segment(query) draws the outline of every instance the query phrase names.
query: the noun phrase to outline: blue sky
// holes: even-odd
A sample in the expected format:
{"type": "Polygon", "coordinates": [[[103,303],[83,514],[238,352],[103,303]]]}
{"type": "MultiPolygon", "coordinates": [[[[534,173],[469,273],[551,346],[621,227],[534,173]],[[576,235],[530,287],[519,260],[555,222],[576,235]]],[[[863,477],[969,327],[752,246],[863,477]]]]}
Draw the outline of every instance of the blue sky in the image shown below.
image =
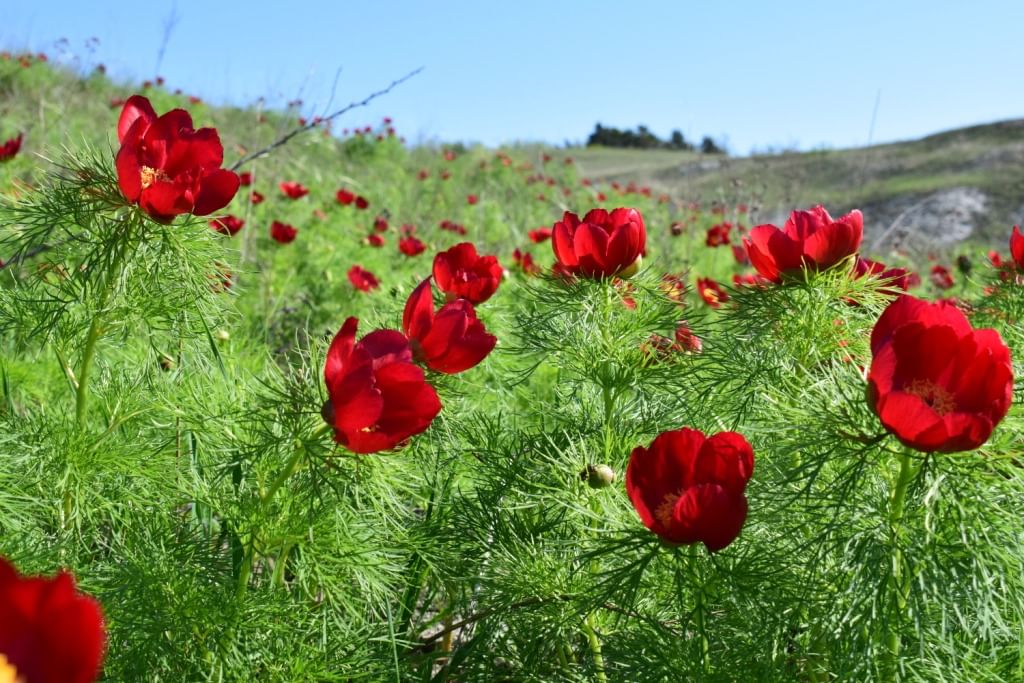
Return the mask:
{"type": "Polygon", "coordinates": [[[134,1],[7,0],[0,26],[0,44],[61,54],[56,41],[66,37],[69,53],[88,61],[103,61],[114,77],[138,80],[154,77],[165,20],[177,16],[160,69],[168,84],[215,102],[249,103],[262,95],[277,105],[300,96],[309,109],[326,106],[337,69],[342,68],[335,105],[358,99],[420,65],[426,71],[370,108],[354,113],[338,126],[365,124],[390,114],[407,140],[465,140],[493,145],[513,141],[583,141],[597,122],[626,128],[642,123],[664,137],[675,127],[691,140],[706,134],[725,139],[737,154],[768,146],[841,147],[867,144],[877,98],[874,142],[911,138],[954,127],[1024,116],[1024,3],[1019,0],[810,2],[484,1],[297,2],[168,0],[134,1]],[[91,57],[85,45],[91,36],[100,40],[91,57]]]}

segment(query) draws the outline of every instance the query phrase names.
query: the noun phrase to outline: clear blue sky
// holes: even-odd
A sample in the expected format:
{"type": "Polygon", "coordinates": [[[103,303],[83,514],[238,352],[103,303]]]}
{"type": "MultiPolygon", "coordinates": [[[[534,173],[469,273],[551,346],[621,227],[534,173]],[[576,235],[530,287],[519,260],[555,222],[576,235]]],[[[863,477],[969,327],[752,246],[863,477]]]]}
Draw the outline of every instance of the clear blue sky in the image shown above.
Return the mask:
{"type": "Polygon", "coordinates": [[[213,102],[247,103],[262,95],[277,105],[301,96],[309,108],[326,105],[337,68],[342,68],[335,104],[350,103],[421,64],[425,72],[385,99],[339,123],[343,127],[391,116],[409,141],[434,139],[476,141],[491,145],[517,140],[584,140],[596,122],[623,127],[644,123],[662,137],[677,127],[691,140],[706,134],[725,139],[734,153],[767,146],[842,147],[867,143],[877,93],[881,93],[873,141],[904,139],[963,125],[1024,116],[1024,0],[808,2],[489,1],[395,0],[388,2],[139,0],[3,0],[0,44],[58,53],[57,39],[68,38],[71,53],[106,64],[113,76],[138,80],[154,77],[164,24],[174,9],[177,18],[160,70],[168,84],[213,102]],[[84,45],[90,36],[100,39],[92,58],[84,45]]]}

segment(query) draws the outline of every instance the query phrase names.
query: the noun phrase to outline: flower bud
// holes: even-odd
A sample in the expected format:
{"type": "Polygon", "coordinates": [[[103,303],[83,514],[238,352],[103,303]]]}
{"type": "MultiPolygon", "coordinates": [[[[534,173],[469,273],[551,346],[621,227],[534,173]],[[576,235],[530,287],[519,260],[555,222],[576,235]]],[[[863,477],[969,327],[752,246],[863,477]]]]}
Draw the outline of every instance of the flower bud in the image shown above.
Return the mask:
{"type": "Polygon", "coordinates": [[[215,340],[222,342],[226,342],[230,339],[230,335],[228,331],[224,329],[218,329],[214,334],[215,340]]]}
{"type": "Polygon", "coordinates": [[[580,473],[581,480],[586,481],[589,487],[595,489],[599,489],[607,487],[614,483],[616,475],[613,469],[609,466],[605,464],[600,464],[596,465],[590,464],[580,473]]]}

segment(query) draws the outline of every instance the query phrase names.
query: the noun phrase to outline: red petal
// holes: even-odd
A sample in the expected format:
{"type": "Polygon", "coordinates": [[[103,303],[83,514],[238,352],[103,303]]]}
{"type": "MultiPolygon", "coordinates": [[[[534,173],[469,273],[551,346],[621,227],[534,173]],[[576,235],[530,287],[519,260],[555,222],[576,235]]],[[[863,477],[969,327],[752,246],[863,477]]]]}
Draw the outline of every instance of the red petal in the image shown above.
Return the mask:
{"type": "Polygon", "coordinates": [[[125,103],[119,118],[117,129],[119,143],[123,143],[129,131],[136,122],[141,120],[145,123],[142,129],[151,124],[158,118],[148,98],[138,95],[132,95],[125,103]]]}

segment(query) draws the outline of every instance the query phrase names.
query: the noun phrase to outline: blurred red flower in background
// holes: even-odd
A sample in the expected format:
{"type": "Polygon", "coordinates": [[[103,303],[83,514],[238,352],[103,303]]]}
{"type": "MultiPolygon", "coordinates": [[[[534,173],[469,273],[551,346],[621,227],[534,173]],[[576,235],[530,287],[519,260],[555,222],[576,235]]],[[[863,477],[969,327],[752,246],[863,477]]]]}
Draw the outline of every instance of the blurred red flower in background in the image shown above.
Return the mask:
{"type": "Polygon", "coordinates": [[[0,144],[0,162],[8,161],[17,155],[21,148],[23,140],[23,134],[19,133],[16,137],[8,139],[2,144],[0,144]]]}
{"type": "Polygon", "coordinates": [[[369,292],[380,287],[380,281],[374,274],[358,265],[353,265],[347,273],[347,277],[354,287],[359,290],[365,292],[369,292]]]}
{"type": "Polygon", "coordinates": [[[933,285],[939,289],[948,289],[954,287],[954,279],[951,272],[944,266],[937,264],[930,270],[930,279],[933,285]]]}
{"type": "Polygon", "coordinates": [[[494,255],[479,256],[474,245],[468,242],[464,242],[436,255],[433,266],[433,274],[436,284],[446,295],[449,300],[464,298],[474,304],[482,303],[491,297],[498,288],[504,271],[494,255]]]}
{"type": "Polygon", "coordinates": [[[280,190],[284,195],[293,200],[301,198],[305,196],[309,193],[309,189],[300,183],[293,181],[282,181],[279,185],[280,190]]]}
{"type": "Polygon", "coordinates": [[[1024,270],[1024,234],[1021,233],[1019,226],[1014,225],[1011,233],[1010,244],[1011,255],[1017,267],[1024,270]]]}
{"type": "Polygon", "coordinates": [[[425,251],[426,245],[420,240],[412,235],[399,239],[399,248],[402,253],[407,256],[415,256],[425,251]]]}
{"type": "Polygon", "coordinates": [[[233,236],[241,230],[245,223],[245,221],[233,215],[226,215],[219,218],[213,219],[209,222],[210,227],[217,232],[233,236]]]}
{"type": "Polygon", "coordinates": [[[291,225],[278,221],[273,221],[270,230],[270,236],[276,241],[282,244],[286,244],[292,242],[297,235],[297,229],[291,225]]]}

